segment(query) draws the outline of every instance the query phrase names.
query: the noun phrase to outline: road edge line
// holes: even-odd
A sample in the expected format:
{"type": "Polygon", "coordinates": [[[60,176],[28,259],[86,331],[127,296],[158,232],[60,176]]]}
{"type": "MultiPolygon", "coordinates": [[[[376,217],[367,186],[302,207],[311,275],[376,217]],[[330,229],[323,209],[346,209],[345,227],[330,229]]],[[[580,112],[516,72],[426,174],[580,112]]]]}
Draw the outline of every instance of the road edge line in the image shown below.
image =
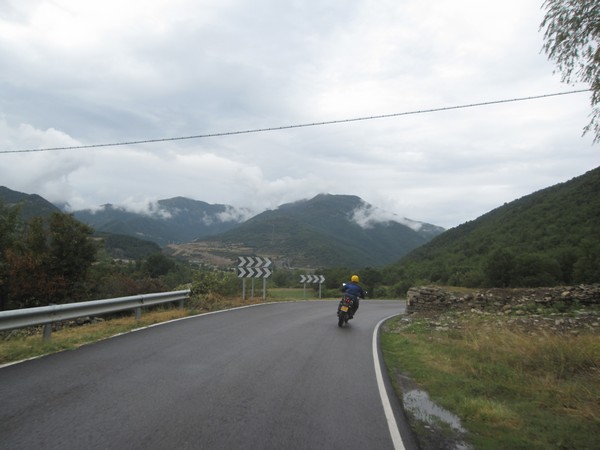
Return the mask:
{"type": "MultiPolygon", "coordinates": [[[[83,344],[77,347],[77,348],[129,334],[145,330],[151,328],[176,322],[208,315],[223,313],[236,310],[258,306],[279,303],[284,303],[282,302],[268,302],[264,303],[260,303],[230,308],[221,310],[211,311],[173,319],[163,322],[158,322],[111,335],[101,339],[83,344]]],[[[68,349],[64,349],[55,352],[51,352],[16,361],[0,364],[0,369],[38,359],[50,355],[72,350],[68,349]]]]}
{"type": "Polygon", "coordinates": [[[383,319],[377,324],[373,333],[372,344],[373,358],[377,384],[380,395],[390,434],[395,450],[405,450],[404,444],[389,398],[385,385],[381,368],[381,363],[378,342],[379,331],[382,324],[387,320],[397,315],[395,314],[383,319]]]}
{"type": "MultiPolygon", "coordinates": [[[[210,311],[187,316],[156,323],[133,329],[115,334],[99,340],[80,345],[78,348],[87,345],[136,332],[163,325],[194,318],[237,310],[259,306],[292,302],[326,301],[339,301],[336,299],[302,299],[298,300],[265,302],[223,309],[222,310],[210,311]]],[[[47,353],[16,361],[0,364],[0,369],[40,358],[65,351],[73,351],[71,350],[65,349],[54,352],[47,353]]]]}

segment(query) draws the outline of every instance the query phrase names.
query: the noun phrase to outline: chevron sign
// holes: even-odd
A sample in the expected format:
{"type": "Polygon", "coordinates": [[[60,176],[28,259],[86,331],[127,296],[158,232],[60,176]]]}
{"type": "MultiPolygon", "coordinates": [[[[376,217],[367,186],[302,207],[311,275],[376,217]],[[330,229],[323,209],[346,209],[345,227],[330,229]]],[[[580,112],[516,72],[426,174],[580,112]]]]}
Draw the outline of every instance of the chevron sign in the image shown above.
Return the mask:
{"type": "Polygon", "coordinates": [[[255,268],[237,267],[237,273],[239,278],[269,278],[272,274],[272,269],[264,267],[263,268],[259,267],[255,268]]]}
{"type": "Polygon", "coordinates": [[[268,278],[273,273],[271,268],[272,262],[269,258],[254,256],[240,256],[238,259],[237,275],[241,278],[268,278]]]}
{"type": "Polygon", "coordinates": [[[272,265],[272,261],[268,258],[264,257],[252,256],[239,256],[238,259],[238,267],[269,267],[272,265]]]}
{"type": "Polygon", "coordinates": [[[325,281],[325,277],[322,275],[300,275],[301,279],[300,280],[301,283],[322,283],[325,281]]]}

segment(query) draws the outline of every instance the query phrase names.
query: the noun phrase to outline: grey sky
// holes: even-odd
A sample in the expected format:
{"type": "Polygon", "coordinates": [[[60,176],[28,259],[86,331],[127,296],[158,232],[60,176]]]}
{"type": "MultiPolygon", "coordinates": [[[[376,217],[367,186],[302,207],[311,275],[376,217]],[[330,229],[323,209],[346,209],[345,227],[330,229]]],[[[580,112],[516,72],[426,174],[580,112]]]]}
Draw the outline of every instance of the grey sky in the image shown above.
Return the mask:
{"type": "MultiPolygon", "coordinates": [[[[93,144],[216,133],[404,112],[569,91],[587,87],[562,84],[553,64],[542,54],[541,1],[509,0],[491,3],[474,0],[407,0],[301,1],[181,0],[155,1],[1,0],[0,5],[0,151],[93,144]]],[[[0,155],[0,184],[26,193],[37,193],[52,201],[68,201],[75,210],[109,202],[141,210],[151,201],[178,196],[260,210],[323,193],[358,195],[383,211],[449,228],[473,219],[509,201],[582,174],[600,165],[600,154],[590,136],[580,136],[590,113],[589,92],[537,100],[376,120],[243,135],[117,147],[0,155]]]]}

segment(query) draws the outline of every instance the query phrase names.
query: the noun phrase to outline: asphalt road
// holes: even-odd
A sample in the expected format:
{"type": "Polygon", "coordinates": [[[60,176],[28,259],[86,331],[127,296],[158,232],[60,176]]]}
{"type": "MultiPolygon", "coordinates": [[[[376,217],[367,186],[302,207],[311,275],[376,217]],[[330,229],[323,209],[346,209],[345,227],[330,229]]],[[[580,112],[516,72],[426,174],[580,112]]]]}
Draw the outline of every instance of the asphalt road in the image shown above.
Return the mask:
{"type": "MultiPolygon", "coordinates": [[[[338,328],[335,312],[336,303],[331,301],[294,302],[262,305],[190,318],[115,337],[95,344],[6,367],[0,369],[0,449],[330,449],[394,449],[389,424],[393,424],[386,415],[377,381],[373,353],[373,333],[380,320],[404,311],[404,302],[365,300],[348,328],[338,328]]],[[[392,395],[391,408],[397,422],[402,420],[397,400],[392,395]]]]}

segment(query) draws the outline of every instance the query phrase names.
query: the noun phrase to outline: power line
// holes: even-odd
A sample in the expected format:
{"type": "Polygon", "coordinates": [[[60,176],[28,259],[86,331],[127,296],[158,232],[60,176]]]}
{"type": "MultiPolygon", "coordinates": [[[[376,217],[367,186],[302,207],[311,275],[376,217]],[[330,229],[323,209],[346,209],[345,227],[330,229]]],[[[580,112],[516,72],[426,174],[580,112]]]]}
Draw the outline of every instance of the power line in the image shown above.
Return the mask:
{"type": "Polygon", "coordinates": [[[22,149],[18,150],[0,150],[0,154],[38,152],[65,150],[86,149],[143,144],[218,137],[274,131],[329,125],[397,117],[403,116],[455,110],[499,104],[532,100],[551,97],[567,95],[591,91],[591,89],[580,89],[566,92],[492,101],[477,103],[404,112],[335,120],[300,124],[235,131],[186,136],[143,140],[96,144],[47,148],[22,149]]]}

